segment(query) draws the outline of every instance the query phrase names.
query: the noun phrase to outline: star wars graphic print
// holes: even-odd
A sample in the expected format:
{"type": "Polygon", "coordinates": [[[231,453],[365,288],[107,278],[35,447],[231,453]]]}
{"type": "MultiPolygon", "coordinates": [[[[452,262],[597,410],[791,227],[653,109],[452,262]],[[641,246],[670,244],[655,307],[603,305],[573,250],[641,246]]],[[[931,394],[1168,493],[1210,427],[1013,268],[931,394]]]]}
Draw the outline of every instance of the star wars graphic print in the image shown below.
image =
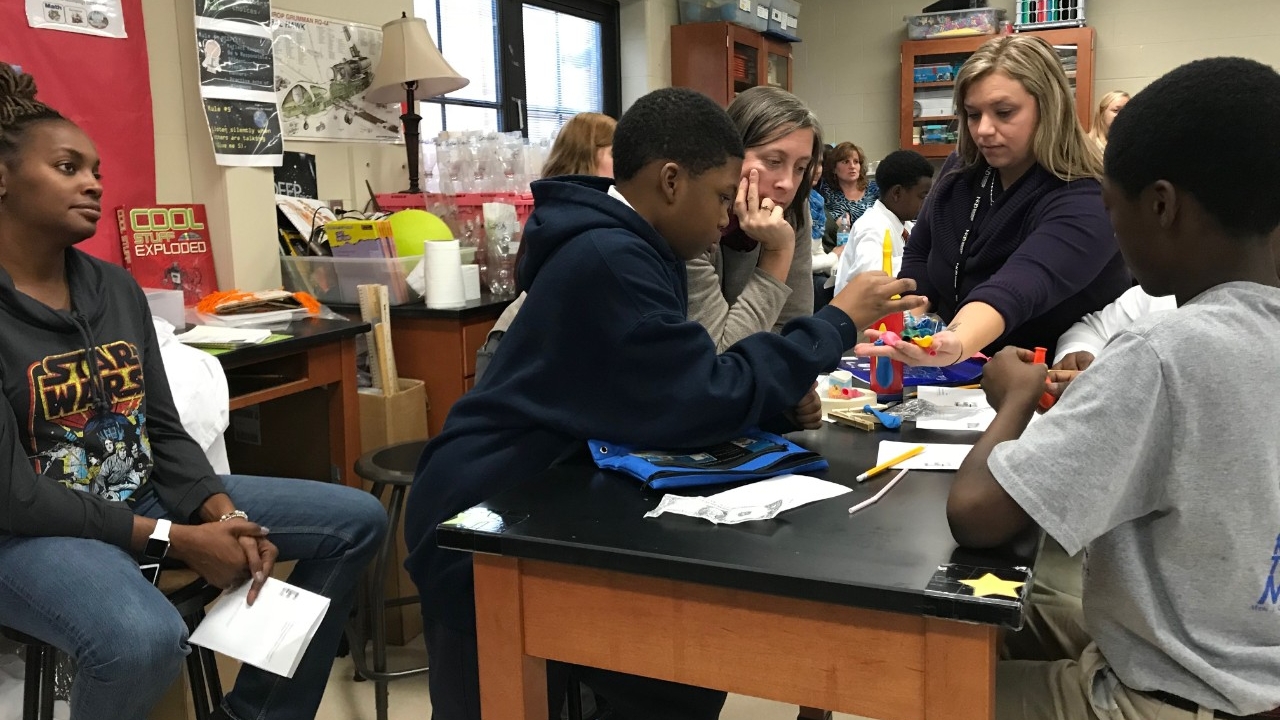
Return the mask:
{"type": "Polygon", "coordinates": [[[32,402],[29,419],[33,467],[37,473],[58,481],[73,489],[92,493],[110,500],[125,500],[147,481],[153,462],[142,406],[144,396],[143,371],[137,348],[126,341],[116,341],[93,349],[100,383],[96,383],[87,363],[85,350],[49,356],[32,364],[28,371],[32,402]],[[103,396],[103,402],[95,402],[95,383],[103,396]]]}

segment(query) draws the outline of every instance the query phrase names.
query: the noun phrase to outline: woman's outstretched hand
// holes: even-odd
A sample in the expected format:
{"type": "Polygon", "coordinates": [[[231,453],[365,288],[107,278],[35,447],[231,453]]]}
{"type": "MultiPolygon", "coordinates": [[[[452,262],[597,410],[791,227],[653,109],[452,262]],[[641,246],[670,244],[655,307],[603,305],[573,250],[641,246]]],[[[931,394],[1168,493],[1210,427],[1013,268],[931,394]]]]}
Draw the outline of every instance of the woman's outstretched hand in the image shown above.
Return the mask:
{"type": "Polygon", "coordinates": [[[853,351],[857,356],[872,357],[886,357],[913,366],[948,366],[963,360],[964,349],[960,340],[953,331],[947,330],[934,334],[932,343],[929,348],[922,348],[908,340],[897,339],[893,345],[874,345],[875,341],[881,339],[882,333],[874,329],[867,329],[866,334],[869,342],[857,344],[853,351]]]}

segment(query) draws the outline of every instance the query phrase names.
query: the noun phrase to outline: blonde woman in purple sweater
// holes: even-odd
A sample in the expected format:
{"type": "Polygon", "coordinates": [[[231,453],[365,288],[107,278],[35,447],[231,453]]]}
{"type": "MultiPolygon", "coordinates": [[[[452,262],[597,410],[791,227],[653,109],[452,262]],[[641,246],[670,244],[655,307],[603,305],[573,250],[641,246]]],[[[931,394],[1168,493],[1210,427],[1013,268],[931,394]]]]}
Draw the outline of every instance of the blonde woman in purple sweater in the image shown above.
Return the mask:
{"type": "Polygon", "coordinates": [[[906,246],[900,277],[913,278],[936,312],[955,329],[938,335],[932,356],[907,343],[891,348],[859,345],[858,354],[890,355],[912,365],[952,365],[978,352],[993,353],[1004,346],[1047,347],[1051,358],[1059,336],[1081,317],[1108,305],[1132,284],[1101,200],[1101,155],[1077,120],[1068,81],[1052,48],[1040,38],[1021,34],[987,41],[963,66],[956,79],[957,114],[963,117],[957,153],[947,159],[906,246]]]}

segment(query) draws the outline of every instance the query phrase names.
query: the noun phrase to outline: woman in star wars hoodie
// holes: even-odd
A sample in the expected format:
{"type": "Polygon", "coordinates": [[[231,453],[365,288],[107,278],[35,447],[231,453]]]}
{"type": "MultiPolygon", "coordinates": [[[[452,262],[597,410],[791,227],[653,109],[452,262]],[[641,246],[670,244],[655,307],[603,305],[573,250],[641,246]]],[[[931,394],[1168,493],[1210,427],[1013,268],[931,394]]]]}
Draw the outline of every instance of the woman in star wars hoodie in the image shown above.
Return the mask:
{"type": "Polygon", "coordinates": [[[144,294],[124,269],[82,254],[74,246],[94,234],[101,216],[102,187],[97,150],[83,131],[37,99],[33,79],[0,62],[0,456],[0,623],[51,643],[75,658],[78,668],[71,690],[71,716],[77,720],[143,720],[177,675],[188,648],[186,627],[172,606],[139,570],[140,558],[154,563],[164,556],[181,561],[213,584],[227,589],[251,581],[249,600],[255,600],[275,560],[299,560],[289,582],[332,599],[327,614],[291,680],[246,665],[216,714],[222,718],[313,719],[324,690],[358,580],[385,532],[385,512],[370,495],[347,487],[301,480],[216,475],[198,446],[183,429],[173,404],[144,294]]]}

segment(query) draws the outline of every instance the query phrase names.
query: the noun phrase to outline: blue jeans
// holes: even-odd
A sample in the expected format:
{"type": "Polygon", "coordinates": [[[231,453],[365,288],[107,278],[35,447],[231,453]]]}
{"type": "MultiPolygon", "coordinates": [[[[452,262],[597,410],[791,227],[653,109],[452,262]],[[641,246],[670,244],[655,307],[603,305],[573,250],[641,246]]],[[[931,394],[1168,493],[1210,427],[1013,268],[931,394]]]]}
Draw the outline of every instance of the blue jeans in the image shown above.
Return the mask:
{"type": "MultiPolygon", "coordinates": [[[[143,720],[179,674],[188,648],[186,628],[170,602],[140,574],[137,562],[127,551],[99,541],[65,537],[21,537],[0,534],[0,623],[46,641],[74,657],[78,668],[71,690],[71,717],[143,720]]],[[[224,476],[223,481],[234,505],[270,531],[270,540],[280,549],[279,561],[298,560],[288,582],[332,599],[329,609],[292,680],[244,665],[223,709],[239,720],[313,720],[355,596],[356,585],[386,532],[386,511],[371,495],[356,489],[314,481],[244,476],[224,476]]],[[[136,515],[172,519],[153,494],[133,507],[136,515]]]]}

